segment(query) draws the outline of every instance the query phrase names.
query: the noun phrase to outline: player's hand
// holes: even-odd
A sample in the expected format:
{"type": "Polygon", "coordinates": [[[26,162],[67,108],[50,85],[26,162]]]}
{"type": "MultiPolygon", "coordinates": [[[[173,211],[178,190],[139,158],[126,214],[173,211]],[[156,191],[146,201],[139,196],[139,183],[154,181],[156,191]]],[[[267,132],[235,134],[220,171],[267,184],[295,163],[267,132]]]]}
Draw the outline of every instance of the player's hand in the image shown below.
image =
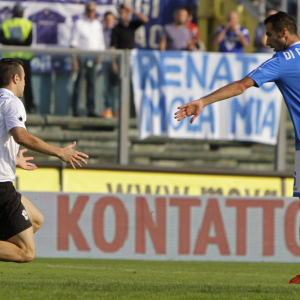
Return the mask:
{"type": "Polygon", "coordinates": [[[27,161],[29,161],[35,159],[32,157],[24,157],[23,155],[26,151],[27,153],[27,149],[21,149],[23,150],[19,150],[19,151],[16,158],[16,165],[25,170],[30,170],[28,171],[34,170],[38,167],[34,164],[27,161]]]}
{"type": "Polygon", "coordinates": [[[76,141],[73,142],[73,143],[69,145],[64,148],[62,148],[62,150],[59,156],[60,159],[65,162],[70,164],[74,170],[76,168],[75,164],[80,167],[82,167],[81,162],[85,164],[87,164],[86,160],[83,158],[87,158],[89,157],[87,154],[73,150],[76,144],[76,141]]]}
{"type": "Polygon", "coordinates": [[[193,116],[190,121],[190,123],[193,123],[195,119],[199,116],[204,107],[204,105],[201,99],[200,99],[188,103],[182,106],[178,107],[179,110],[175,113],[175,120],[176,118],[179,122],[180,121],[192,115],[194,115],[193,116]]]}

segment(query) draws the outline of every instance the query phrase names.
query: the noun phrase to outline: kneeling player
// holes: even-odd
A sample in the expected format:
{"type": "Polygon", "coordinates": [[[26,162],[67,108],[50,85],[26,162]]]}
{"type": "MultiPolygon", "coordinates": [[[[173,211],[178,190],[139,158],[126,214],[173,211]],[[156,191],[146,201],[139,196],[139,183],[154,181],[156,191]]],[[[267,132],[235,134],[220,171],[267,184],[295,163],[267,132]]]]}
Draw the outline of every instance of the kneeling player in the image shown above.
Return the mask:
{"type": "Polygon", "coordinates": [[[33,234],[43,225],[43,216],[31,202],[15,190],[12,182],[15,180],[15,175],[16,165],[26,170],[33,170],[37,168],[34,164],[29,162],[34,157],[29,157],[25,158],[22,154],[28,150],[24,149],[19,151],[19,145],[34,151],[58,157],[63,161],[69,163],[75,170],[75,164],[81,167],[81,162],[85,164],[87,163],[84,158],[88,158],[88,155],[71,149],[76,145],[76,142],[64,148],[60,148],[47,143],[27,132],[25,125],[26,117],[26,113],[23,104],[19,98],[23,97],[25,82],[25,75],[21,60],[7,58],[0,60],[0,261],[6,261],[22,263],[31,261],[35,255],[35,246],[33,234]]]}

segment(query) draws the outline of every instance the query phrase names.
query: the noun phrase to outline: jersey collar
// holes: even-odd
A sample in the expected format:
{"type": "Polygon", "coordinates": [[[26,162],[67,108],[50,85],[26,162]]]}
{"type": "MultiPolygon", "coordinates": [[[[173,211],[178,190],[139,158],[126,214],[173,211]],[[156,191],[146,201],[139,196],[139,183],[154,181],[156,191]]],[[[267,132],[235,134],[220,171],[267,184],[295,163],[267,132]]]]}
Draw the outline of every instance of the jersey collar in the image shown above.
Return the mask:
{"type": "Polygon", "coordinates": [[[294,43],[289,47],[299,44],[300,44],[300,41],[298,41],[294,43]]]}
{"type": "Polygon", "coordinates": [[[7,93],[13,95],[15,94],[10,90],[4,88],[0,88],[0,93],[7,93]]]}

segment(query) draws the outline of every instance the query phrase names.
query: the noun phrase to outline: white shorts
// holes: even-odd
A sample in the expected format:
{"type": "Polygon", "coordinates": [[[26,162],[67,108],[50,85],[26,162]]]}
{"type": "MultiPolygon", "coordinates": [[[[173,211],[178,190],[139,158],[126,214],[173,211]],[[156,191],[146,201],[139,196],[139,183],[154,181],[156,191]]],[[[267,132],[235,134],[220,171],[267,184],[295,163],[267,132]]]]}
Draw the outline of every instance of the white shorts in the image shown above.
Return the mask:
{"type": "Polygon", "coordinates": [[[294,190],[293,196],[296,197],[300,197],[300,150],[297,150],[295,154],[295,161],[294,178],[294,183],[293,192],[294,190]]]}

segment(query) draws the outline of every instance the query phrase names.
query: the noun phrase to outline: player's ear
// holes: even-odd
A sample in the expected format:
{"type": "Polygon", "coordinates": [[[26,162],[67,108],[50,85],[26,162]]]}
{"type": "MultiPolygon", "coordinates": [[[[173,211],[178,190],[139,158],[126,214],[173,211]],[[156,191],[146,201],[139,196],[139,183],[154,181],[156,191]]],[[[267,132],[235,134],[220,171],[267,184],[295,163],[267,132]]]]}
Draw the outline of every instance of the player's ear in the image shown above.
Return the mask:
{"type": "Polygon", "coordinates": [[[19,80],[19,75],[18,74],[14,74],[12,78],[13,83],[16,84],[19,80]]]}
{"type": "Polygon", "coordinates": [[[282,37],[287,37],[288,33],[289,33],[287,29],[285,28],[283,28],[282,31],[282,37]]]}

